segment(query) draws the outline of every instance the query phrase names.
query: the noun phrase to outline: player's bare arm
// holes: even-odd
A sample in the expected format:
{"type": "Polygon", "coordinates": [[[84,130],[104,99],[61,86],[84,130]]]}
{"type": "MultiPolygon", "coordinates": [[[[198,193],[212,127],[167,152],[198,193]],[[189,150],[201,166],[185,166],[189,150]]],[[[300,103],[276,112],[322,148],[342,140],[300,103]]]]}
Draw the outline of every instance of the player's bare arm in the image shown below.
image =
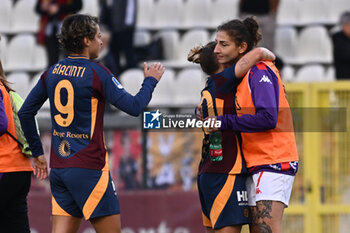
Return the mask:
{"type": "Polygon", "coordinates": [[[259,47],[252,50],[243,56],[237,63],[235,69],[235,73],[238,78],[240,78],[244,76],[248,70],[258,62],[262,60],[268,60],[272,61],[276,59],[276,57],[271,51],[267,49],[262,47],[259,47]]]}

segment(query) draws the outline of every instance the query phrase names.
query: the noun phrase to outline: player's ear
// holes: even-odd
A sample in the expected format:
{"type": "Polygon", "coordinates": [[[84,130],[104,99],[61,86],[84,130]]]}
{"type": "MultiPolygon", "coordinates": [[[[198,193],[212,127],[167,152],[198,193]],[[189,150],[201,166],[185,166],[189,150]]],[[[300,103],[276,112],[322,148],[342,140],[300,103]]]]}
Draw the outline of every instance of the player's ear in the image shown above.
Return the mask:
{"type": "Polygon", "coordinates": [[[239,47],[239,53],[242,54],[246,51],[248,46],[246,42],[242,42],[239,47]]]}
{"type": "Polygon", "coordinates": [[[83,42],[85,47],[89,47],[90,45],[90,40],[86,37],[84,37],[83,42]]]}

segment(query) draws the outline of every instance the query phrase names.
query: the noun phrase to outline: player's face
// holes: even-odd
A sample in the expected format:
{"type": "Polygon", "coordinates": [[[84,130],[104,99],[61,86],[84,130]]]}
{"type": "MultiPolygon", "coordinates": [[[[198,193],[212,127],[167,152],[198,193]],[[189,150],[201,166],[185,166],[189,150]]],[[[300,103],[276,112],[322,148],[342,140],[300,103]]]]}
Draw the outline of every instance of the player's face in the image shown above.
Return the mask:
{"type": "Polygon", "coordinates": [[[101,34],[99,25],[97,25],[96,28],[97,28],[95,36],[93,40],[91,40],[91,45],[89,49],[89,51],[90,59],[94,59],[97,58],[102,47],[103,42],[102,42],[101,38],[101,34]]]}
{"type": "Polygon", "coordinates": [[[348,23],[347,23],[343,25],[342,26],[343,32],[344,32],[346,36],[350,38],[350,22],[348,23]]]}
{"type": "Polygon", "coordinates": [[[214,50],[215,55],[216,54],[218,62],[221,64],[225,65],[229,65],[235,62],[239,56],[241,52],[241,47],[236,45],[236,44],[231,38],[225,31],[218,31],[217,35],[216,36],[216,40],[217,44],[214,50]]]}

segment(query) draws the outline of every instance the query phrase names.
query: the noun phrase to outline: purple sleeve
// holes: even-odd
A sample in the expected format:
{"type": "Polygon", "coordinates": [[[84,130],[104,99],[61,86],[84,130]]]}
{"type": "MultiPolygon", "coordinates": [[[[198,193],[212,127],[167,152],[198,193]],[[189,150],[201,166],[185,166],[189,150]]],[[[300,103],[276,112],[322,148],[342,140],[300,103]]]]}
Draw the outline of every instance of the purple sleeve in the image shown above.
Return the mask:
{"type": "Polygon", "coordinates": [[[7,131],[8,127],[8,121],[7,116],[6,114],[4,105],[3,100],[2,92],[0,90],[0,136],[4,134],[7,131]]]}
{"type": "Polygon", "coordinates": [[[221,130],[229,129],[237,131],[246,132],[260,132],[272,129],[276,127],[278,117],[279,95],[279,88],[278,81],[276,75],[272,71],[266,70],[256,70],[250,78],[249,81],[251,92],[252,99],[255,107],[255,115],[247,114],[241,116],[233,115],[228,115],[218,116],[217,119],[221,121],[221,130]]]}

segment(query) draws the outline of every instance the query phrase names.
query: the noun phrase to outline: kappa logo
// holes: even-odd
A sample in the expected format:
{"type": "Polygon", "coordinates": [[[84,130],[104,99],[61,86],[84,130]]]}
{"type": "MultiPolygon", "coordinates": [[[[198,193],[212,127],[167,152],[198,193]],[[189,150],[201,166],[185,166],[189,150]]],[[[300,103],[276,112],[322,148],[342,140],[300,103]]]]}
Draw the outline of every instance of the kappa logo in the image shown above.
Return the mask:
{"type": "Polygon", "coordinates": [[[262,192],[258,187],[256,190],[256,194],[262,194],[262,192]]]}
{"type": "Polygon", "coordinates": [[[264,82],[272,84],[271,80],[265,75],[263,75],[263,76],[260,80],[259,82],[264,82]]]}

